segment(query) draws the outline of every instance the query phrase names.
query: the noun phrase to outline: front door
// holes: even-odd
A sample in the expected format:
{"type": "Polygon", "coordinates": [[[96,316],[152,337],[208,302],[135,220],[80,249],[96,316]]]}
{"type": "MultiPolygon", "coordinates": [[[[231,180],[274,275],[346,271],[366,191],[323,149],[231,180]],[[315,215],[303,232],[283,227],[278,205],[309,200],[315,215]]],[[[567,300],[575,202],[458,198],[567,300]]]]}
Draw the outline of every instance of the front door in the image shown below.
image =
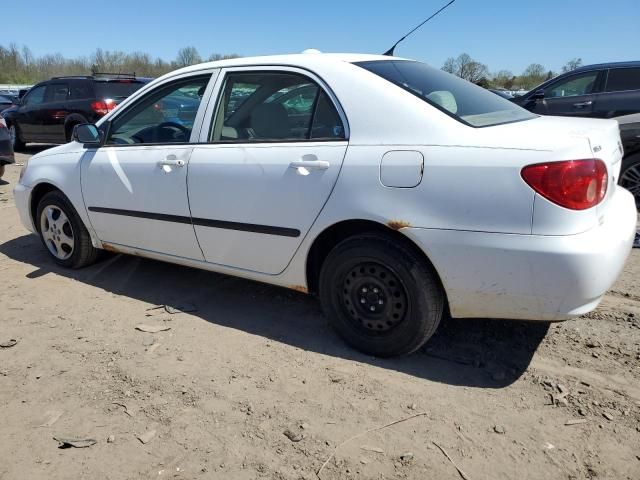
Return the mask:
{"type": "Polygon", "coordinates": [[[542,100],[538,100],[534,112],[548,115],[590,117],[594,115],[594,111],[596,96],[592,93],[597,89],[599,75],[599,71],[584,72],[586,73],[577,74],[561,80],[551,85],[545,89],[545,95],[542,100]]]}
{"type": "Polygon", "coordinates": [[[158,86],[135,103],[124,108],[113,120],[108,130],[105,147],[87,151],[82,162],[82,190],[91,223],[102,243],[123,246],[185,258],[203,260],[192,226],[187,195],[187,166],[192,152],[191,135],[211,74],[193,76],[158,86]]]}
{"type": "Polygon", "coordinates": [[[48,141],[42,130],[43,117],[41,114],[42,107],[45,102],[46,85],[39,85],[32,88],[23,98],[16,114],[16,122],[21,134],[22,140],[26,142],[41,141],[48,141]]]}
{"type": "Polygon", "coordinates": [[[210,128],[203,128],[201,143],[194,148],[189,165],[188,185],[193,224],[206,261],[211,263],[276,275],[284,270],[326,202],[337,179],[347,147],[346,123],[320,81],[293,69],[257,70],[245,69],[228,70],[219,83],[218,102],[211,107],[210,128]]]}

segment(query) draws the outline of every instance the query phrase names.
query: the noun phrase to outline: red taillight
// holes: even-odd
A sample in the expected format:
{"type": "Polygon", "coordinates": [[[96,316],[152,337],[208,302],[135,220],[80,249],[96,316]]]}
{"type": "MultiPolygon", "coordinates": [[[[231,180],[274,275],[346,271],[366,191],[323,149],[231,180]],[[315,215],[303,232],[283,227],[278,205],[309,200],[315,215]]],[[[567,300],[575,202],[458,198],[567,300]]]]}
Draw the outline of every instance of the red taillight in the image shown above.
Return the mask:
{"type": "Polygon", "coordinates": [[[103,101],[95,101],[91,103],[91,107],[97,114],[101,115],[105,115],[109,112],[116,108],[117,105],[113,99],[107,99],[103,101]]]}
{"type": "Polygon", "coordinates": [[[523,168],[521,174],[526,183],[538,193],[547,199],[563,207],[574,210],[584,210],[595,206],[604,199],[607,189],[607,169],[605,163],[598,159],[589,159],[554,162],[531,165],[523,168]]]}
{"type": "Polygon", "coordinates": [[[6,122],[3,117],[2,119],[0,116],[0,128],[7,128],[7,126],[6,122]]]}

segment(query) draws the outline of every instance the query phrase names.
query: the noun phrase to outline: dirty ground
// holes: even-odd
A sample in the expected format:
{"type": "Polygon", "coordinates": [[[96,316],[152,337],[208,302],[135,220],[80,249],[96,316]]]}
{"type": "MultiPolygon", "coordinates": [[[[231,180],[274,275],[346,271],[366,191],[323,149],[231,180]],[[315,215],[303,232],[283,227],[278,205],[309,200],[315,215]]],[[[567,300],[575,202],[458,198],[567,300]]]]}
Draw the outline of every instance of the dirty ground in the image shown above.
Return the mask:
{"type": "Polygon", "coordinates": [[[327,327],[316,300],[303,294],[239,279],[111,253],[102,262],[82,271],[67,271],[53,265],[37,238],[23,230],[14,207],[11,190],[18,177],[19,166],[9,166],[0,186],[0,362],[0,476],[1,480],[92,478],[121,480],[142,478],[201,479],[313,479],[328,458],[320,476],[324,479],[478,479],[640,479],[640,250],[633,251],[623,275],[597,311],[577,320],[554,325],[480,320],[446,322],[425,349],[407,358],[384,360],[364,356],[350,349],[327,327]]]}

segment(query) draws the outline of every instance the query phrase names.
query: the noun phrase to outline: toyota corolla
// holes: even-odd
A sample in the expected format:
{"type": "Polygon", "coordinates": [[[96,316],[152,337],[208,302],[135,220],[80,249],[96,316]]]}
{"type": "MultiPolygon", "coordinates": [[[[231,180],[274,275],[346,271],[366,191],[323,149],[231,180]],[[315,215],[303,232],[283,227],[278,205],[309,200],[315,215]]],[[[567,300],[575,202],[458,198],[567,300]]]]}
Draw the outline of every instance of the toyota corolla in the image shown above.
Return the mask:
{"type": "Polygon", "coordinates": [[[351,345],[369,354],[387,356],[411,353],[427,342],[444,316],[556,321],[585,314],[596,307],[623,267],[634,237],[636,217],[633,197],[617,185],[622,155],[618,126],[615,121],[537,116],[494,94],[422,63],[388,56],[309,54],[226,60],[179,69],[147,85],[94,125],[77,126],[71,143],[38,153],[24,167],[14,195],[24,225],[38,235],[55,263],[76,269],[94,263],[101,248],[244,277],[318,295],[329,321],[351,345]]]}

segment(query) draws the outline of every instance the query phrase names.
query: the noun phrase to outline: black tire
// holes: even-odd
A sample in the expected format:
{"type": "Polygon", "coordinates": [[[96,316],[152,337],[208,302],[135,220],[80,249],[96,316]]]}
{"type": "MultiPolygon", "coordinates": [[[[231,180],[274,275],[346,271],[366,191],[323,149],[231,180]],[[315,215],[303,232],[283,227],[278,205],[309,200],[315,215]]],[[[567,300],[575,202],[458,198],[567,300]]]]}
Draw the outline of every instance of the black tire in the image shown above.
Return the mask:
{"type": "Polygon", "coordinates": [[[2,178],[5,172],[5,165],[3,164],[4,165],[0,165],[0,178],[2,178]]]}
{"type": "Polygon", "coordinates": [[[12,139],[13,137],[13,148],[14,152],[19,152],[23,150],[26,146],[25,142],[22,141],[20,137],[20,133],[19,129],[17,125],[10,124],[9,126],[10,132],[13,128],[12,139]]]}
{"type": "Polygon", "coordinates": [[[319,295],[323,309],[330,323],[351,346],[367,354],[379,357],[387,357],[410,354],[418,349],[435,333],[444,312],[445,295],[435,272],[432,267],[407,246],[381,234],[365,234],[345,239],[329,253],[321,268],[319,283],[319,295]]]}
{"type": "MultiPolygon", "coordinates": [[[[55,262],[63,267],[76,269],[84,267],[94,263],[98,257],[99,250],[93,247],[89,234],[87,230],[72,204],[62,192],[55,190],[44,195],[38,205],[34,222],[42,242],[55,262]],[[73,238],[73,248],[64,249],[64,242],[61,249],[52,241],[46,241],[43,229],[43,214],[46,208],[54,212],[61,211],[69,221],[56,225],[44,225],[48,230],[47,235],[58,233],[58,241],[62,231],[67,238],[73,238]],[[57,256],[54,250],[61,253],[57,256]]],[[[63,218],[59,215],[58,220],[63,218]]]]}
{"type": "Polygon", "coordinates": [[[640,152],[623,160],[623,163],[620,175],[619,184],[630,191],[634,196],[636,203],[636,207],[640,213],[640,152]]]}

